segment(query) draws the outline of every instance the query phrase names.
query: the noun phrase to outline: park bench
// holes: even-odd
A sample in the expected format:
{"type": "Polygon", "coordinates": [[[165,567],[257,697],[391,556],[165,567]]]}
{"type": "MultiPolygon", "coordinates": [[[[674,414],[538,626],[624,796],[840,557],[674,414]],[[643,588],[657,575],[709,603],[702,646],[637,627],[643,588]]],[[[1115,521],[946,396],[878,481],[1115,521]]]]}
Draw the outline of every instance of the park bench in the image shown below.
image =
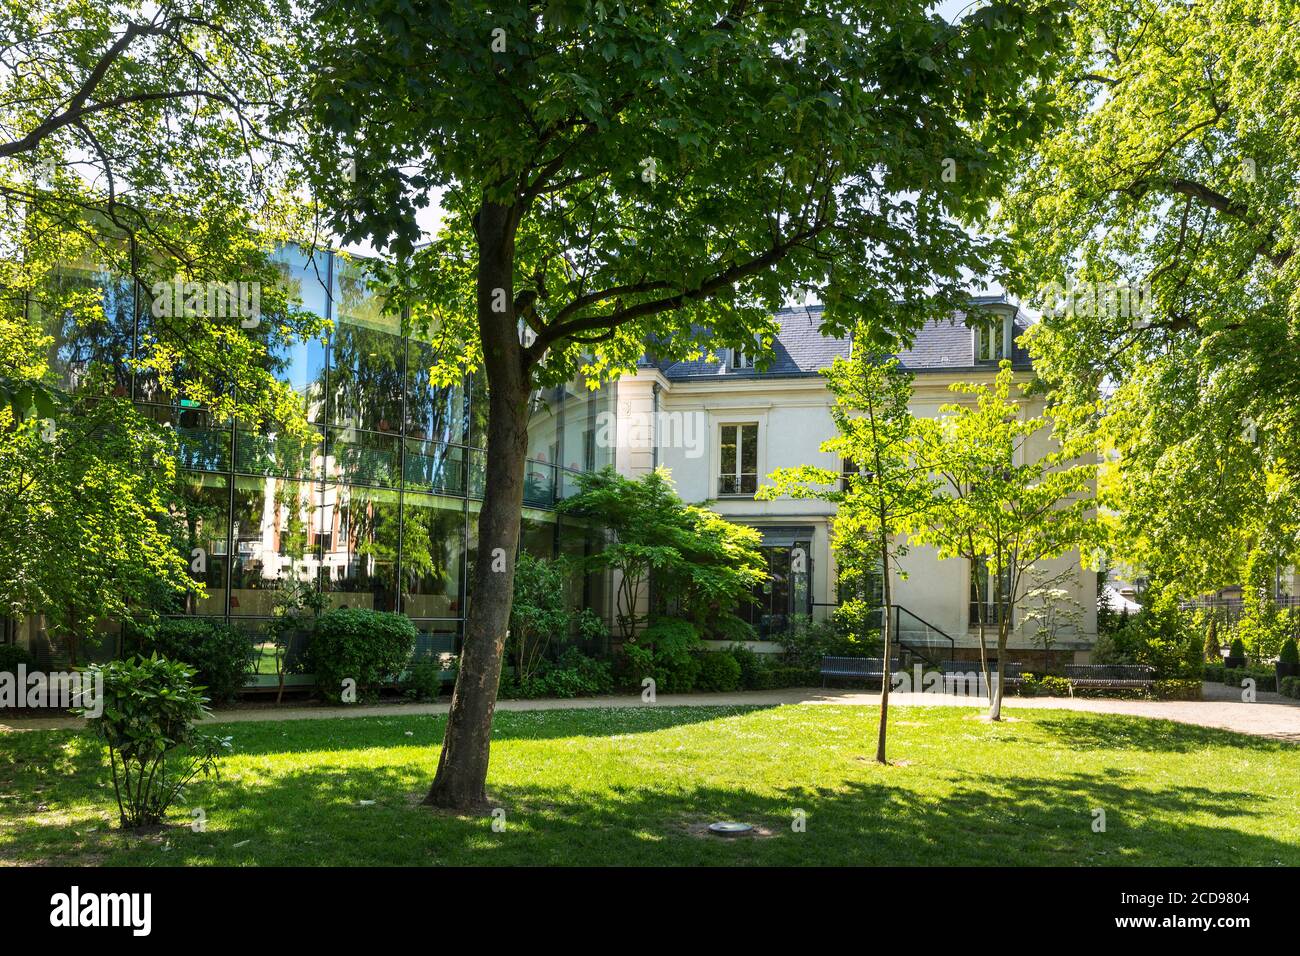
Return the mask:
{"type": "Polygon", "coordinates": [[[1074,664],[1065,666],[1064,675],[1069,681],[1072,688],[1107,688],[1120,689],[1133,688],[1148,689],[1155,683],[1155,667],[1145,665],[1112,664],[1074,664]]]}
{"type": "MultiPolygon", "coordinates": [[[[883,680],[882,658],[875,658],[823,656],[821,671],[824,687],[827,678],[832,677],[865,680],[883,680]]],[[[890,672],[896,671],[898,667],[898,659],[894,657],[891,661],[890,672]]]]}
{"type": "MultiPolygon", "coordinates": [[[[947,660],[940,662],[940,669],[945,676],[945,688],[951,687],[954,682],[950,675],[973,673],[979,675],[981,670],[979,661],[947,660]]],[[[1011,686],[1020,684],[1023,667],[1022,662],[1007,662],[1005,676],[1005,685],[1011,686]]],[[[989,660],[988,664],[990,681],[995,682],[999,663],[995,660],[989,660]]]]}

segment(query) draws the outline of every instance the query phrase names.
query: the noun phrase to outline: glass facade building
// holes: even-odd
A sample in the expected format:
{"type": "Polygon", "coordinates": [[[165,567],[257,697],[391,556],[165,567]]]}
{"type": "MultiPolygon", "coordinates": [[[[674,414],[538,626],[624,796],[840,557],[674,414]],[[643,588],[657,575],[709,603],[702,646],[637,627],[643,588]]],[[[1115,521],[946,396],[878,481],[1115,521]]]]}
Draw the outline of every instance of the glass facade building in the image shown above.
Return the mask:
{"type": "MultiPolygon", "coordinates": [[[[332,606],[403,612],[418,626],[417,658],[457,652],[469,593],[467,569],[476,554],[476,523],[485,472],[486,403],[482,382],[472,376],[449,388],[431,382],[432,345],[403,333],[403,323],[369,290],[364,260],[285,246],[275,259],[301,306],[332,322],[332,330],[319,341],[298,342],[269,356],[273,372],[302,398],[311,431],[304,441],[237,422],[221,422],[152,373],[133,370],[131,359],[147,346],[151,313],[147,292],[96,273],[93,268],[66,268],[57,281],[100,291],[105,319],[90,325],[49,309],[38,317],[52,339],[51,363],[68,389],[92,380],[133,401],[149,418],[173,428],[179,438],[183,503],[180,514],[192,553],[201,553],[206,597],[190,597],[179,611],[245,625],[254,636],[271,619],[276,583],[290,574],[319,588],[332,606]]],[[[599,536],[576,520],[557,517],[554,504],[575,490],[574,473],[612,464],[613,451],[596,442],[598,415],[612,410],[611,391],[576,384],[535,394],[532,404],[521,547],[539,556],[580,555],[600,546],[599,536]]],[[[572,603],[603,610],[606,598],[602,579],[573,580],[572,603]]]]}

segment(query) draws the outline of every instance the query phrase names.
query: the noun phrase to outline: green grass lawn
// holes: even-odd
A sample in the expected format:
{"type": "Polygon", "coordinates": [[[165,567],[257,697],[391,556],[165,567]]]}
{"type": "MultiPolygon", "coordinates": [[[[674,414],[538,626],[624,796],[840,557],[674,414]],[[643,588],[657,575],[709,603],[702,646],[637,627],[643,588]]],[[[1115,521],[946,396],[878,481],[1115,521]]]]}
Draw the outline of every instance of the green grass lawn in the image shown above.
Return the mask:
{"type": "Polygon", "coordinates": [[[1001,726],[979,720],[976,711],[949,707],[896,709],[891,720],[891,767],[874,764],[875,711],[857,707],[789,706],[768,708],[665,707],[500,713],[497,717],[489,792],[505,813],[505,830],[494,833],[490,816],[448,816],[417,806],[434,768],[445,717],[407,716],[229,724],[209,728],[234,739],[219,782],[198,785],[172,818],[182,824],[196,806],[207,813],[206,833],[179,826],[149,837],[128,836],[113,830],[116,814],[104,750],[86,733],[38,731],[0,735],[0,861],[151,865],[246,864],[1143,864],[1300,865],[1300,747],[1161,721],[1056,711],[1020,712],[1001,726]],[[765,827],[771,835],[732,840],[700,835],[701,824],[737,819],[765,827]],[[1106,811],[1106,833],[1093,832],[1094,807],[1106,811]],[[806,812],[806,832],[791,830],[796,809],[806,812]]]}

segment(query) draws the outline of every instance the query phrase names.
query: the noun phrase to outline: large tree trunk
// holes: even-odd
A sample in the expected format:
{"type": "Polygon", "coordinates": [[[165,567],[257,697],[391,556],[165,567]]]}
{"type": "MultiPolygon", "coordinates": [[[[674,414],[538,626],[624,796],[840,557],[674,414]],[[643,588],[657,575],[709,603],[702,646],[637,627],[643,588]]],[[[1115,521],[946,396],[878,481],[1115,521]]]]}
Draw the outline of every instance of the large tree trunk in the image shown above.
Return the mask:
{"type": "Polygon", "coordinates": [[[462,651],[437,773],[424,803],[451,809],[475,809],[485,805],[491,729],[512,602],[514,567],[519,537],[527,443],[527,410],[530,388],[522,358],[512,301],[514,221],[511,209],[485,203],[475,220],[479,244],[477,308],[487,381],[489,406],[484,497],[479,517],[477,558],[473,570],[473,590],[466,617],[462,651]]]}

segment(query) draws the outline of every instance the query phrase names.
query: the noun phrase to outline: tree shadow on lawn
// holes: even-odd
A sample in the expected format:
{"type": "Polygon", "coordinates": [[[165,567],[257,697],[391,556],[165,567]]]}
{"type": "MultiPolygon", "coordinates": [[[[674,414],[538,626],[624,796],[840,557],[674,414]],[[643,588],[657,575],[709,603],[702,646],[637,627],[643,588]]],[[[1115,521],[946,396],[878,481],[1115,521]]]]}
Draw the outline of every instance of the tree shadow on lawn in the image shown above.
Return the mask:
{"type": "Polygon", "coordinates": [[[1034,726],[1060,739],[1072,750],[1135,750],[1164,753],[1190,753],[1213,747],[1228,746],[1238,750],[1271,753],[1297,752],[1296,745],[1276,738],[1263,737],[1169,720],[1127,715],[1111,715],[1060,710],[1044,710],[1036,713],[1033,722],[1034,726]]]}
{"type": "MultiPolygon", "coordinates": [[[[72,834],[83,825],[47,825],[29,847],[42,858],[58,862],[56,847],[74,845],[77,855],[108,864],[197,865],[617,865],[1299,865],[1300,845],[1233,827],[1272,817],[1255,793],[1206,785],[1139,785],[1124,771],[1002,775],[947,769],[938,790],[915,789],[917,774],[940,773],[922,766],[881,768],[873,764],[850,764],[833,779],[762,791],[739,786],[689,783],[689,768],[678,777],[612,786],[595,779],[574,787],[511,783],[496,774],[488,787],[493,803],[504,811],[504,831],[493,832],[491,814],[454,816],[417,805],[430,777],[427,756],[401,765],[299,768],[259,779],[231,779],[194,788],[189,806],[203,808],[210,822],[208,831],[173,830],[164,840],[133,840],[108,832],[89,844],[72,834]],[[728,840],[702,834],[705,823],[735,819],[764,827],[771,835],[728,840]],[[1106,832],[1093,832],[1094,809],[1106,810],[1106,832]],[[806,832],[791,829],[799,809],[806,815],[806,832]],[[1189,812],[1209,810],[1215,821],[1189,819],[1189,812]]],[[[107,809],[113,797],[100,790],[99,801],[107,809]]],[[[184,807],[172,817],[187,819],[184,807]]]]}
{"type": "MultiPolygon", "coordinates": [[[[233,753],[245,755],[295,753],[323,750],[354,750],[389,746],[440,745],[446,728],[446,715],[399,715],[350,718],[205,724],[201,729],[207,734],[231,738],[233,753]]],[[[606,708],[599,707],[529,711],[497,711],[493,724],[493,740],[536,740],[633,735],[749,714],[779,707],[779,704],[731,706],[657,706],[606,708]]]]}

